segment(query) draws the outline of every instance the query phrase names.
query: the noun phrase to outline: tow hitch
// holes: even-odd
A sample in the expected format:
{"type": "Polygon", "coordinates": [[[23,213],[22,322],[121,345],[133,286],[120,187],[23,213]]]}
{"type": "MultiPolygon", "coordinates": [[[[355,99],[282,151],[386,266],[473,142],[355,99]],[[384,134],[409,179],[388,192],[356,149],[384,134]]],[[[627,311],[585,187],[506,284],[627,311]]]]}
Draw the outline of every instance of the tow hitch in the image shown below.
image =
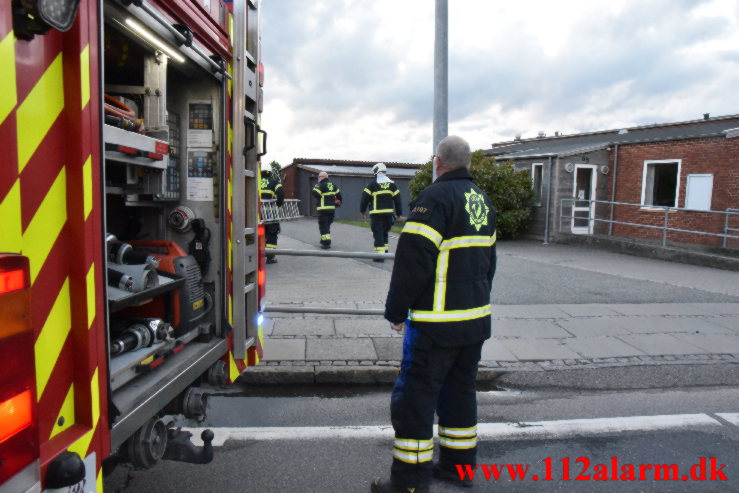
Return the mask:
{"type": "Polygon", "coordinates": [[[168,431],[167,447],[162,458],[165,460],[171,460],[196,464],[206,464],[211,462],[213,458],[213,450],[212,441],[214,437],[214,433],[208,429],[204,430],[201,435],[204,445],[201,447],[194,445],[190,440],[192,433],[184,431],[180,428],[170,428],[168,431]]]}

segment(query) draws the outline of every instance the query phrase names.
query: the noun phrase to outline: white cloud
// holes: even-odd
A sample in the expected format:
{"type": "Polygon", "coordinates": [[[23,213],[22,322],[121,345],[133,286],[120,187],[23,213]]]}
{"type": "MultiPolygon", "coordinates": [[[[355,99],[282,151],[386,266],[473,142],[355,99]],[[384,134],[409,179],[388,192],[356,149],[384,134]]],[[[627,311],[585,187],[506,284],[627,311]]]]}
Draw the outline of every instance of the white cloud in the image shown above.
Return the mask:
{"type": "MultiPolygon", "coordinates": [[[[714,115],[739,113],[739,98],[735,97],[739,76],[739,0],[612,0],[608,2],[525,0],[501,3],[482,0],[449,0],[450,132],[465,136],[474,148],[488,147],[494,141],[558,130],[569,133],[639,124],[693,119],[708,111],[714,115]]],[[[268,159],[286,164],[296,157],[310,157],[424,162],[432,152],[434,2],[427,0],[325,0],[307,5],[301,0],[267,0],[263,1],[263,54],[266,71],[264,126],[270,134],[268,159]]]]}

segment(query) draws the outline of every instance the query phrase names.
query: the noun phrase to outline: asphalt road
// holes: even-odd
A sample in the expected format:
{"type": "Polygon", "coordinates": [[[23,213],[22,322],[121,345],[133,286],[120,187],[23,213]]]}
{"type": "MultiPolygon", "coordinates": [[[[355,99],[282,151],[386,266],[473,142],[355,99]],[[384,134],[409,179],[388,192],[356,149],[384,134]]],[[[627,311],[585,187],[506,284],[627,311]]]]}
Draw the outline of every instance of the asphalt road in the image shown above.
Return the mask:
{"type": "MultiPolygon", "coordinates": [[[[479,421],[493,427],[503,423],[516,433],[535,433],[517,437],[486,432],[479,447],[478,464],[503,466],[498,482],[479,476],[473,491],[608,491],[739,491],[739,428],[716,414],[738,412],[739,390],[738,386],[693,388],[616,391],[551,390],[535,391],[514,389],[478,392],[479,421]],[[653,481],[653,471],[645,469],[645,480],[639,480],[638,466],[635,481],[613,480],[610,468],[607,480],[596,481],[591,478],[603,468],[611,467],[614,456],[619,464],[618,478],[623,464],[676,464],[677,481],[653,481]],[[714,457],[728,481],[685,481],[681,479],[705,456],[710,477],[710,457],[714,457]],[[610,423],[616,418],[652,424],[637,428],[600,426],[601,420],[610,423]],[[505,465],[529,465],[526,478],[512,480],[505,465]],[[561,428],[561,420],[584,419],[573,432],[561,428]],[[590,480],[576,481],[587,460],[590,480]],[[569,458],[571,480],[563,480],[565,458],[569,458]],[[546,459],[550,457],[552,481],[545,481],[546,459]],[[692,421],[688,425],[669,424],[684,418],[692,421]]],[[[207,427],[233,427],[239,435],[216,448],[215,461],[205,467],[162,461],[149,471],[133,471],[122,466],[106,479],[106,491],[135,492],[187,492],[192,491],[247,492],[367,492],[372,478],[387,476],[390,462],[389,415],[389,389],[325,388],[312,395],[308,389],[259,388],[211,399],[207,427]],[[358,427],[380,424],[381,434],[353,437],[358,427]],[[283,430],[287,426],[311,433],[311,438],[299,437],[299,431],[283,430]],[[269,439],[258,434],[266,430],[275,435],[269,439]]],[[[432,492],[459,491],[456,487],[434,482],[432,492]]]]}
{"type": "MultiPolygon", "coordinates": [[[[534,241],[498,241],[498,268],[493,285],[492,300],[493,304],[569,304],[604,303],[723,302],[739,302],[739,273],[631,256],[576,246],[551,244],[546,246],[534,241]]],[[[332,227],[333,249],[348,251],[372,251],[372,237],[370,229],[336,223],[332,227]]],[[[301,242],[305,249],[316,249],[319,241],[317,222],[311,218],[282,223],[282,235],[301,242]]],[[[299,282],[293,271],[287,272],[279,263],[268,267],[269,283],[299,282]]],[[[366,260],[354,260],[388,272],[392,270],[392,260],[381,264],[366,260]]],[[[391,235],[391,253],[397,245],[397,235],[391,235]]],[[[340,276],[341,272],[327,271],[326,276],[340,276]]],[[[310,258],[299,256],[300,262],[310,262],[310,258]]]]}

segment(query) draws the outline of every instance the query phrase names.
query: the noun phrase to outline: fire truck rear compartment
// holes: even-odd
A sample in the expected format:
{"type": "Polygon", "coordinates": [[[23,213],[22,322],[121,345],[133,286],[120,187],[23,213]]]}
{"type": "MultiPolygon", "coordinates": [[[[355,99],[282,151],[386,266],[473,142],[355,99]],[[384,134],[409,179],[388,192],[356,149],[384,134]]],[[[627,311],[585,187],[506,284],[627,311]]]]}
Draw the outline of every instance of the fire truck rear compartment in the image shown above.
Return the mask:
{"type": "Polygon", "coordinates": [[[171,413],[184,411],[194,417],[204,405],[201,390],[192,387],[213,373],[221,380],[223,363],[219,361],[227,351],[223,314],[224,295],[222,271],[224,238],[221,232],[224,158],[224,111],[222,93],[226,85],[190,57],[180,61],[168,56],[132,29],[130,19],[157,34],[149,20],[131,6],[127,11],[117,3],[106,1],[104,37],[104,90],[107,104],[104,130],[106,231],[108,286],[108,316],[109,348],[114,348],[109,360],[111,441],[112,450],[126,450],[124,456],[157,459],[161,456],[155,448],[144,453],[136,443],[145,443],[160,427],[151,422],[171,413]],[[130,254],[125,261],[118,253],[123,243],[130,254]]]}

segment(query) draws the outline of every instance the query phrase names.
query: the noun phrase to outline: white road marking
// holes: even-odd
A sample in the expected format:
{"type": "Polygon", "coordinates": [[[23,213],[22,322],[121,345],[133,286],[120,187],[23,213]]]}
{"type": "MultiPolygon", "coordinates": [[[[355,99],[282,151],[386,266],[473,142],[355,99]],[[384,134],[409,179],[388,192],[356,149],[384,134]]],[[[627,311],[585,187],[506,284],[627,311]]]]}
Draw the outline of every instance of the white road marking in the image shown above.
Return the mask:
{"type": "Polygon", "coordinates": [[[716,415],[717,416],[725,420],[734,425],[739,427],[739,413],[715,413],[716,415]]]}
{"type": "MultiPolygon", "coordinates": [[[[721,422],[705,414],[667,415],[619,417],[528,422],[510,423],[478,423],[478,436],[484,440],[509,439],[529,439],[551,437],[561,438],[623,432],[667,430],[674,429],[691,429],[723,426],[721,422]]],[[[373,439],[382,438],[393,439],[393,428],[387,424],[382,426],[327,426],[305,427],[218,427],[210,428],[214,433],[213,446],[221,446],[228,440],[310,440],[333,439],[373,439]]],[[[200,434],[206,428],[182,428],[193,433],[193,442],[201,446],[200,434]]],[[[735,414],[716,414],[733,423],[739,421],[739,413],[735,414]]]]}

